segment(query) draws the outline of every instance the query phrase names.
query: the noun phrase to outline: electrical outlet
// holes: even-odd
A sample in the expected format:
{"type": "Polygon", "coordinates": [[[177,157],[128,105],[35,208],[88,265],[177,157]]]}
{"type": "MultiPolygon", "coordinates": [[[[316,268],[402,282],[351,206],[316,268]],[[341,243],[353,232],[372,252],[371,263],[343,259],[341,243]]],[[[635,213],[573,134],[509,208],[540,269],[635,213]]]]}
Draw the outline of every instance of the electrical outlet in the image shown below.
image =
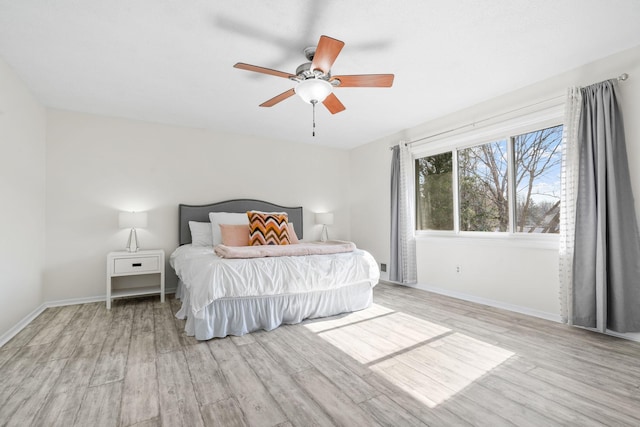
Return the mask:
{"type": "Polygon", "coordinates": [[[461,273],[461,267],[460,265],[456,265],[455,268],[456,273],[461,273]]]}
{"type": "Polygon", "coordinates": [[[383,263],[382,264],[381,262],[380,267],[381,272],[386,272],[387,270],[387,264],[383,263]]]}

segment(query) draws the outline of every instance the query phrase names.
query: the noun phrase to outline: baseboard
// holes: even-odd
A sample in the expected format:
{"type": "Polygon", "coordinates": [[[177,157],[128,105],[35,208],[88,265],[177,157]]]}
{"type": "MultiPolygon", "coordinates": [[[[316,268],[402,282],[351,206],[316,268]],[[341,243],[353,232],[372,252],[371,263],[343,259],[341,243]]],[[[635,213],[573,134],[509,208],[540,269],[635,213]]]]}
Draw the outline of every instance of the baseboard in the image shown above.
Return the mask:
{"type": "Polygon", "coordinates": [[[60,300],[49,301],[44,304],[48,307],[56,307],[72,305],[80,304],[84,304],[98,302],[102,302],[106,301],[106,295],[101,296],[83,297],[79,298],[75,298],[60,300]]]}
{"type": "MultiPolygon", "coordinates": [[[[106,301],[106,295],[98,296],[75,298],[50,301],[43,303],[26,316],[10,329],[0,336],[0,348],[16,335],[47,308],[52,307],[56,307],[97,302],[102,302],[106,301]]],[[[175,294],[176,287],[165,289],[165,295],[170,294],[175,294]]]]}
{"type": "MultiPolygon", "coordinates": [[[[561,324],[561,316],[555,314],[516,305],[494,300],[488,299],[465,293],[423,284],[405,284],[384,280],[380,280],[381,283],[391,284],[410,287],[443,295],[463,300],[481,304],[544,319],[556,322],[561,324]]],[[[640,333],[619,333],[608,329],[605,334],[632,341],[640,342],[640,333]]]]}
{"type": "Polygon", "coordinates": [[[467,301],[489,306],[531,316],[560,323],[561,319],[560,315],[513,304],[481,297],[474,295],[424,284],[401,284],[393,282],[386,282],[390,283],[422,290],[439,294],[467,301]]]}
{"type": "Polygon", "coordinates": [[[609,335],[633,341],[640,342],[640,333],[621,333],[609,330],[607,330],[606,334],[609,335]]]}
{"type": "MultiPolygon", "coordinates": [[[[98,296],[77,298],[67,299],[54,301],[50,301],[45,303],[46,307],[55,307],[71,305],[79,304],[83,304],[97,302],[102,302],[106,301],[106,295],[101,295],[103,296],[98,296]]],[[[170,294],[174,294],[176,288],[165,289],[165,295],[170,294]]]]}
{"type": "Polygon", "coordinates": [[[48,307],[46,303],[43,303],[16,324],[5,333],[0,336],[0,347],[4,346],[8,341],[16,335],[48,307]]]}

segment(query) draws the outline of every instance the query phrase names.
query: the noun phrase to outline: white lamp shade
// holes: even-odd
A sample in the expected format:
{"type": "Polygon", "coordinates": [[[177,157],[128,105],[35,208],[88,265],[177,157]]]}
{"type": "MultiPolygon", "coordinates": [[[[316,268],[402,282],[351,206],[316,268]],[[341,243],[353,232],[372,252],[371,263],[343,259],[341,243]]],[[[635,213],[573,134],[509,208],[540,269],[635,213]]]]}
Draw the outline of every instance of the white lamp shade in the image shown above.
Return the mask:
{"type": "Polygon", "coordinates": [[[147,227],[147,212],[119,212],[119,228],[143,228],[147,227]]]}
{"type": "Polygon", "coordinates": [[[318,224],[329,225],[333,225],[334,221],[334,214],[330,212],[326,212],[328,213],[316,213],[315,216],[315,222],[318,224]]]}
{"type": "Polygon", "coordinates": [[[300,96],[302,100],[309,104],[312,101],[322,102],[332,91],[332,85],[326,80],[311,78],[300,82],[295,88],[295,92],[300,96]]]}

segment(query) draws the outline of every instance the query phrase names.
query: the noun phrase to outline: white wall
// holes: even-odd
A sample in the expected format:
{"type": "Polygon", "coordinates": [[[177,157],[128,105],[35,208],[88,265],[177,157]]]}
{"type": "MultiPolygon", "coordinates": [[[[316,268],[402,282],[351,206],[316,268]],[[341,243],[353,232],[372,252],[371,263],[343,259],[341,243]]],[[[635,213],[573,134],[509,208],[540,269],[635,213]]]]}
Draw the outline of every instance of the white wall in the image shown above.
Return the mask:
{"type": "MultiPolygon", "coordinates": [[[[467,109],[423,124],[352,150],[351,155],[351,183],[354,201],[352,208],[352,239],[371,252],[379,262],[389,262],[389,179],[391,154],[388,148],[402,139],[410,140],[452,129],[505,112],[565,94],[566,88],[573,85],[584,86],[617,76],[624,72],[631,76],[628,80],[619,84],[620,102],[624,116],[629,159],[636,209],[640,214],[640,106],[640,46],[634,48],[467,109]]],[[[530,249],[518,244],[464,239],[450,239],[445,242],[436,238],[422,238],[417,243],[418,281],[424,287],[438,287],[442,291],[475,299],[486,300],[541,315],[557,316],[559,312],[558,294],[559,290],[557,250],[540,248],[530,249]],[[462,266],[462,273],[456,273],[454,267],[457,263],[462,266]]]]}
{"type": "MultiPolygon", "coordinates": [[[[164,248],[167,256],[177,247],[178,203],[201,204],[237,198],[252,198],[270,201],[284,206],[304,206],[304,239],[318,240],[321,228],[314,224],[313,213],[327,211],[335,212],[335,224],[330,228],[331,237],[348,239],[350,211],[348,196],[349,152],[306,144],[287,143],[164,125],[54,110],[48,113],[47,148],[47,257],[44,294],[45,301],[105,295],[106,254],[110,251],[123,249],[129,231],[118,229],[118,211],[148,210],[148,228],[137,232],[143,248],[164,248]]],[[[167,265],[167,288],[176,284],[173,270],[167,265]]]]}
{"type": "Polygon", "coordinates": [[[0,59],[0,283],[0,337],[28,315],[42,303],[41,285],[44,262],[45,228],[45,148],[46,114],[43,108],[5,62],[0,59]]]}
{"type": "MultiPolygon", "coordinates": [[[[351,208],[351,236],[358,246],[369,251],[379,263],[388,263],[390,250],[390,172],[391,152],[389,148],[390,144],[387,140],[365,145],[350,151],[351,208]]],[[[387,273],[381,271],[381,278],[388,278],[387,273]]]]}

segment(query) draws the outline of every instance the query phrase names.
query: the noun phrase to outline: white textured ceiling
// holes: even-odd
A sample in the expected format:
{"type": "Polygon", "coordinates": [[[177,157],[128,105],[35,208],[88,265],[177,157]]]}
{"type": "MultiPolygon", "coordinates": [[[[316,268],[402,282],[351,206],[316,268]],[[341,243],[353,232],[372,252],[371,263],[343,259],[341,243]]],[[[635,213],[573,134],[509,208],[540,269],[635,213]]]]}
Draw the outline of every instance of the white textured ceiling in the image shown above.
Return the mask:
{"type": "Polygon", "coordinates": [[[50,107],[194,127],[345,148],[351,148],[541,80],[627,48],[640,45],[640,0],[409,0],[401,1],[333,0],[313,1],[287,0],[206,1],[202,0],[0,0],[0,54],[43,104],[50,107]],[[348,109],[333,116],[322,107],[317,110],[317,137],[311,138],[311,108],[295,96],[271,108],[258,108],[260,103],[294,86],[288,79],[246,72],[232,67],[238,61],[294,73],[297,66],[306,61],[301,50],[316,43],[323,33],[347,43],[333,66],[333,74],[395,73],[393,88],[339,88],[334,91],[348,109]]]}

